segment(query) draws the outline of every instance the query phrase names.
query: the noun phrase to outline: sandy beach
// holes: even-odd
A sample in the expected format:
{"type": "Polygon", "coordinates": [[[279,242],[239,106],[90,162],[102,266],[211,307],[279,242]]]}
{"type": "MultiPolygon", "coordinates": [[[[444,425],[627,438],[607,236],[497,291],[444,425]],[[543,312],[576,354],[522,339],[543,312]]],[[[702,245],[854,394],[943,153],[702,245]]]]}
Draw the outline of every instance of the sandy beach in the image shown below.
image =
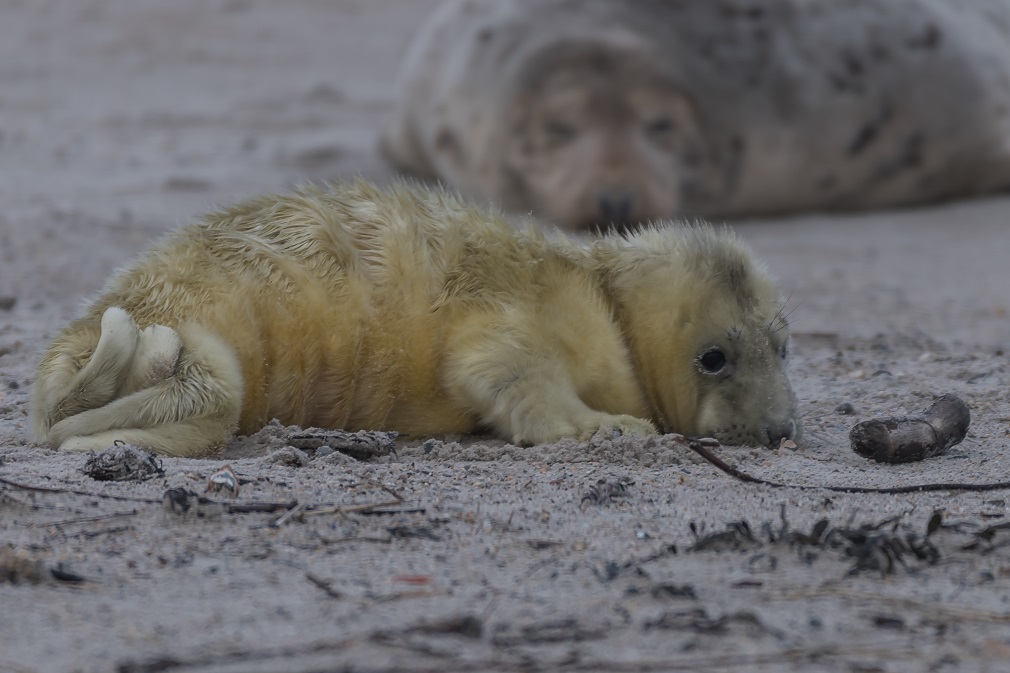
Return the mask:
{"type": "Polygon", "coordinates": [[[49,341],[108,275],[164,232],[218,204],[303,183],[366,177],[383,183],[396,177],[376,152],[377,137],[392,108],[398,66],[412,32],[437,3],[433,0],[175,0],[7,0],[0,16],[0,673],[342,671],[844,671],[848,672],[1003,671],[1010,667],[1010,489],[870,494],[821,488],[996,483],[1010,480],[1010,298],[1010,196],[856,215],[811,215],[731,223],[780,280],[795,332],[791,373],[807,432],[796,449],[713,448],[735,468],[779,486],[741,482],[706,462],[680,437],[606,438],[522,449],[488,437],[438,437],[393,444],[372,436],[306,441],[302,429],[272,425],[205,460],[168,458],[144,481],[99,481],[84,471],[87,455],[64,454],[32,442],[27,429],[28,399],[38,359],[49,341]],[[973,414],[968,437],[940,456],[901,465],[871,462],[850,450],[848,431],[859,420],[918,412],[948,391],[962,397],[973,414]],[[209,478],[229,464],[239,482],[238,493],[206,490],[209,478]]]}

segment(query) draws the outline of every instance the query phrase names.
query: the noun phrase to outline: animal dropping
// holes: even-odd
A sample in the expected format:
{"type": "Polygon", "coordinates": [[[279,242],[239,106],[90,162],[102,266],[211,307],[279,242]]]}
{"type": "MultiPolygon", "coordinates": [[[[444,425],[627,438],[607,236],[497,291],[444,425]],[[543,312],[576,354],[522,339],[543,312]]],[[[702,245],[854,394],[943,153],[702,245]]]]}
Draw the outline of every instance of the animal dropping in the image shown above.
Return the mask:
{"type": "Polygon", "coordinates": [[[284,424],[337,430],[397,432],[412,437],[465,433],[487,427],[514,444],[531,445],[572,437],[587,439],[599,431],[644,436],[658,431],[711,436],[724,444],[775,445],[799,435],[794,398],[786,374],[788,332],[777,290],[764,268],[733,233],[704,226],[659,225],[585,244],[547,237],[531,223],[519,231],[491,211],[471,206],[444,190],[396,185],[384,191],[361,181],[249,200],[179,228],[110,279],[100,296],[56,338],[41,360],[32,396],[31,423],[37,438],[66,450],[103,449],[118,440],[169,455],[206,455],[236,433],[253,433],[275,418],[284,424]]]}
{"type": "Polygon", "coordinates": [[[938,455],[962,441],[966,436],[970,421],[970,412],[966,404],[956,395],[948,393],[936,400],[932,405],[916,416],[877,418],[856,424],[850,431],[850,439],[853,450],[860,455],[880,462],[895,463],[911,462],[938,455]]]}

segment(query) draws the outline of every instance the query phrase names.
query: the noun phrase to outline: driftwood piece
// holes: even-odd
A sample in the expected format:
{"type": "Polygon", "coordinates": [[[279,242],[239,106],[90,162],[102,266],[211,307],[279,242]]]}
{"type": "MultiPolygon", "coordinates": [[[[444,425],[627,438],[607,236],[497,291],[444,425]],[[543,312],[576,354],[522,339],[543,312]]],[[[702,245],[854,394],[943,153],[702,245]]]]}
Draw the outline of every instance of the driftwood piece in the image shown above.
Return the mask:
{"type": "Polygon", "coordinates": [[[962,441],[966,435],[970,421],[970,412],[966,404],[957,395],[945,394],[917,416],[877,418],[856,424],[850,431],[851,448],[860,455],[879,462],[900,463],[915,461],[938,455],[962,441]]]}

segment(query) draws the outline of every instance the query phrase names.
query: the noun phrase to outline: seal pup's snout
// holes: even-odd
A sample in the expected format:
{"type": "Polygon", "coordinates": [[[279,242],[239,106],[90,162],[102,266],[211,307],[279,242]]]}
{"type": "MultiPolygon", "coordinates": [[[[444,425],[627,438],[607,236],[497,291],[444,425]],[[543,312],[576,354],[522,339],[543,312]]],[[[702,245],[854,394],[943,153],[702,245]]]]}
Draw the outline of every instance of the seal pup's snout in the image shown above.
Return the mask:
{"type": "Polygon", "coordinates": [[[775,423],[770,423],[763,428],[763,432],[767,438],[766,446],[773,449],[778,448],[784,440],[795,440],[799,438],[799,429],[795,421],[791,419],[785,419],[787,420],[775,423]]]}

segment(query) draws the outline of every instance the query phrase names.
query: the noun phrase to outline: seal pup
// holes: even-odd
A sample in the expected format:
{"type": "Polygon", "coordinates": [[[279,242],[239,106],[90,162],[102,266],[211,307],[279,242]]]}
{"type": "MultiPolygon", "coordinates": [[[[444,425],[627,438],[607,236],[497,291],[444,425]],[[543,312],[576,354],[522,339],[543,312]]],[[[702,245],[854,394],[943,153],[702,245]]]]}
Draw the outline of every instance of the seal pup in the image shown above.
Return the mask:
{"type": "Polygon", "coordinates": [[[586,438],[602,428],[642,435],[663,431],[715,437],[728,444],[774,445],[799,433],[794,399],[786,374],[787,330],[776,289],[765,270],[731,232],[704,226],[653,227],[580,245],[563,237],[549,238],[531,224],[521,232],[491,211],[471,206],[446,191],[400,184],[384,190],[362,181],[249,200],[177,229],[112,278],[79,318],[62,331],[42,357],[32,395],[31,423],[37,439],[67,450],[102,450],[119,440],[170,455],[205,455],[237,433],[252,433],[274,418],[286,424],[346,429],[393,430],[413,437],[489,429],[517,444],[539,444],[567,437],[586,438]]]}
{"type": "Polygon", "coordinates": [[[805,0],[650,1],[600,0],[449,0],[422,26],[405,59],[396,111],[380,142],[385,157],[400,170],[427,179],[437,179],[474,197],[574,230],[680,216],[726,217],[806,210],[865,209],[925,202],[1010,188],[1010,4],[1003,0],[805,0]]]}

